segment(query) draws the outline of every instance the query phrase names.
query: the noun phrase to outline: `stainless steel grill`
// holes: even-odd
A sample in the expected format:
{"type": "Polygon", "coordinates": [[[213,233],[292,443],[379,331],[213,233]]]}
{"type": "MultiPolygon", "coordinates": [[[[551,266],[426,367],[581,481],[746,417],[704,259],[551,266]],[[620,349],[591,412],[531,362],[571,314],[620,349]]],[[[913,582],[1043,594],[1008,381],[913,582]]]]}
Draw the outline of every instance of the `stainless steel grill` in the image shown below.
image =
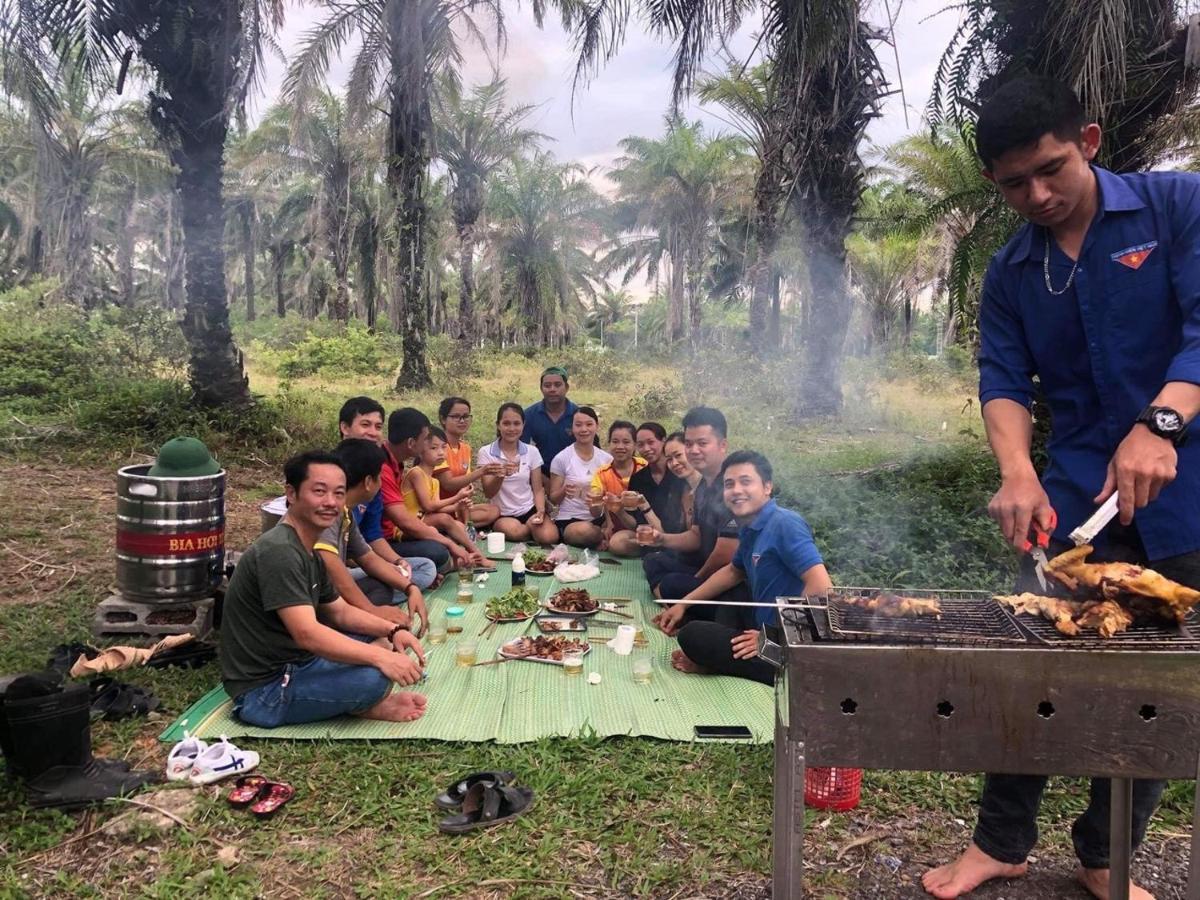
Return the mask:
{"type": "MultiPolygon", "coordinates": [[[[983,594],[904,591],[905,597],[936,593],[943,602],[942,621],[890,619],[867,615],[862,622],[798,598],[779,598],[782,641],[763,640],[762,656],[784,669],[776,681],[774,898],[803,897],[804,770],[807,765],[929,771],[986,772],[1101,777],[1113,779],[1111,858],[1114,900],[1125,900],[1130,852],[1131,780],[1135,778],[1196,779],[1200,767],[1200,647],[1194,639],[1200,628],[1139,630],[1118,640],[1042,636],[1040,620],[1020,615],[1020,638],[1011,639],[1014,618],[983,594]],[[994,611],[1001,612],[1004,626],[984,622],[994,611]],[[960,603],[976,618],[957,618],[960,603]],[[921,630],[884,631],[899,625],[921,630]],[[818,608],[787,608],[794,603],[818,608]]],[[[1200,815],[1193,826],[1188,900],[1200,900],[1200,815]]]]}
{"type": "MultiPolygon", "coordinates": [[[[845,587],[825,599],[825,610],[812,610],[814,624],[826,639],[881,641],[914,644],[946,644],[983,646],[1026,641],[1025,635],[986,592],[937,590],[905,590],[897,592],[906,597],[938,600],[941,610],[940,618],[927,617],[890,618],[844,602],[845,597],[873,597],[881,591],[875,588],[845,587]]],[[[819,599],[814,605],[823,605],[819,599]]]]}
{"type": "Polygon", "coordinates": [[[1047,646],[1079,650],[1110,650],[1125,649],[1145,652],[1162,651],[1200,651],[1200,618],[1192,609],[1181,626],[1145,621],[1137,621],[1126,631],[1109,638],[1090,636],[1086,633],[1076,636],[1066,635],[1058,631],[1051,622],[1041,617],[1027,616],[1014,616],[1017,622],[1038,642],[1047,646]]]}

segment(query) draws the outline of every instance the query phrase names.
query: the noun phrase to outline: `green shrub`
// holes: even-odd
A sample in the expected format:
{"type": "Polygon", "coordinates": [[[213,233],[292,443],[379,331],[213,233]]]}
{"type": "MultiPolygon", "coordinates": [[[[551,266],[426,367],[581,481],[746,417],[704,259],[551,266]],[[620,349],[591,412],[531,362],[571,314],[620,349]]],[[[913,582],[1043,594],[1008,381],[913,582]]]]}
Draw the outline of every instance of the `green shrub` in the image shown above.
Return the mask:
{"type": "Polygon", "coordinates": [[[363,324],[355,321],[334,334],[311,334],[299,341],[293,348],[282,353],[277,370],[283,378],[294,378],[318,374],[334,377],[343,376],[378,376],[390,369],[391,365],[388,343],[383,335],[369,332],[363,324]]]}
{"type": "Polygon", "coordinates": [[[800,512],[809,522],[836,583],[850,585],[1007,590],[1013,581],[1015,562],[995,523],[985,513],[988,500],[1000,482],[994,460],[985,448],[972,446],[938,452],[893,469],[887,468],[862,476],[780,478],[778,489],[782,503],[800,512]]]}
{"type": "Polygon", "coordinates": [[[152,448],[177,435],[188,434],[207,440],[209,424],[203,411],[193,403],[191,391],[185,382],[172,379],[122,379],[108,382],[105,389],[74,404],[73,421],[90,438],[131,438],[152,448]]]}
{"type": "Polygon", "coordinates": [[[602,348],[597,344],[588,344],[573,345],[557,350],[544,349],[537,352],[533,358],[544,360],[546,366],[556,365],[566,367],[572,383],[585,383],[589,387],[600,389],[611,389],[621,386],[627,377],[625,369],[617,355],[607,348],[602,348]]]}
{"type": "Polygon", "coordinates": [[[639,421],[655,420],[659,421],[676,419],[680,417],[684,403],[682,393],[677,385],[668,382],[650,385],[640,384],[634,385],[627,409],[630,416],[639,421]]]}

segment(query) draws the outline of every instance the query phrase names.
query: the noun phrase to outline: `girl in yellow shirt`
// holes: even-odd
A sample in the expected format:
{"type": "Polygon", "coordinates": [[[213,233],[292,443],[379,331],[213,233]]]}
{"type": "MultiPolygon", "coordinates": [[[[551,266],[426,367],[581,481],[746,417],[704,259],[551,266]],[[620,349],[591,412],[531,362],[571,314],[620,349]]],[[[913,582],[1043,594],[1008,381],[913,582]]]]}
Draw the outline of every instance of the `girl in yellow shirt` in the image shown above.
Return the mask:
{"type": "Polygon", "coordinates": [[[470,503],[472,494],[471,487],[465,487],[443,500],[441,496],[440,485],[433,472],[445,461],[446,436],[441,428],[431,428],[419,458],[419,463],[405,473],[402,483],[402,496],[405,507],[418,516],[429,526],[436,528],[468,551],[476,568],[496,568],[471,540],[464,525],[454,514],[457,508],[470,503]]]}

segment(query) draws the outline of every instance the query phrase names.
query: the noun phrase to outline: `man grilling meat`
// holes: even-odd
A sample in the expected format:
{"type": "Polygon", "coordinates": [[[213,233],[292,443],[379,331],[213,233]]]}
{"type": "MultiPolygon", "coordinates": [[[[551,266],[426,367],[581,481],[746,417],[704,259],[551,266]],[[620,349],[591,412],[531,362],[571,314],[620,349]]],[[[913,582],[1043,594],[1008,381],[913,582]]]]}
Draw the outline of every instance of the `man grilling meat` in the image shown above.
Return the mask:
{"type": "MultiPolygon", "coordinates": [[[[990,263],[981,299],[980,399],[989,440],[1003,479],[988,508],[1010,543],[1021,549],[1033,522],[1047,531],[1058,513],[1049,555],[1068,548],[1067,535],[1115,490],[1119,492],[1120,526],[1114,522],[1096,541],[1095,559],[1148,564],[1175,581],[1200,588],[1200,442],[1184,447],[1182,438],[1200,403],[1200,176],[1174,172],[1115,174],[1093,165],[1102,135],[1068,87],[1048,79],[1024,77],[1002,86],[980,112],[976,138],[984,174],[1027,222],[990,263]],[[1053,416],[1048,465],[1040,482],[1030,456],[1034,377],[1053,416]]],[[[987,775],[972,845],[955,861],[925,873],[924,888],[936,898],[955,898],[991,879],[1021,877],[1037,838],[1036,817],[1046,777],[987,775]]],[[[1109,786],[1099,779],[1092,784],[1090,805],[1071,830],[1082,885],[1097,898],[1109,897],[1109,786]]],[[[1160,781],[1136,781],[1133,796],[1133,835],[1139,843],[1165,785],[1160,781]]],[[[1016,591],[1040,592],[1027,558],[1016,591]]],[[[1133,885],[1131,897],[1152,896],[1133,885]]]]}

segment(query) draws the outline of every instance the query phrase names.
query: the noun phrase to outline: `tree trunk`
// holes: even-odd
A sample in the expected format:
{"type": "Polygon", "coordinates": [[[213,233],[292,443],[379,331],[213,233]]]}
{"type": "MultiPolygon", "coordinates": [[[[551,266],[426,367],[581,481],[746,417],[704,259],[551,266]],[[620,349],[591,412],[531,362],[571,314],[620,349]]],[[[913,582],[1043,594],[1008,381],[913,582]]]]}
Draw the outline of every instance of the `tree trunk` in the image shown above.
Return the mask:
{"type": "Polygon", "coordinates": [[[225,277],[224,216],[222,193],[224,140],[228,121],[223,117],[219,123],[205,122],[184,136],[180,151],[176,156],[185,247],[186,301],[183,330],[189,341],[191,386],[198,401],[205,406],[236,406],[250,403],[248,380],[244,373],[241,355],[235,346],[229,322],[225,277]]]}
{"type": "Polygon", "coordinates": [[[767,350],[778,350],[782,345],[781,322],[782,276],[777,268],[772,267],[771,278],[771,303],[768,327],[768,334],[766,345],[767,350]]]}
{"type": "Polygon", "coordinates": [[[248,199],[243,201],[241,221],[242,252],[244,273],[243,283],[246,305],[246,322],[253,322],[256,317],[256,309],[255,304],[256,296],[255,273],[256,245],[254,231],[255,208],[253,200],[248,199]]]}
{"type": "Polygon", "coordinates": [[[475,225],[473,221],[458,228],[459,244],[460,272],[461,282],[458,314],[459,324],[459,337],[463,344],[469,346],[473,344],[475,333],[475,323],[474,300],[476,291],[474,268],[475,234],[475,225]]]}
{"type": "Polygon", "coordinates": [[[833,416],[840,413],[843,401],[841,378],[845,341],[852,307],[845,277],[844,236],[840,231],[817,233],[810,229],[810,238],[813,242],[809,257],[812,305],[809,328],[804,337],[805,350],[803,356],[799,395],[796,412],[798,418],[833,416]]]}
{"type": "Polygon", "coordinates": [[[397,391],[426,388],[432,385],[427,359],[427,318],[423,294],[425,263],[426,209],[425,199],[430,155],[431,121],[425,33],[426,0],[386,0],[385,17],[390,63],[387,183],[395,205],[398,276],[396,280],[396,302],[403,357],[395,387],[397,391]]]}
{"type": "Polygon", "coordinates": [[[357,239],[359,278],[366,322],[369,331],[375,331],[377,318],[378,288],[377,271],[378,234],[375,222],[364,218],[359,226],[359,234],[357,239]]]}
{"type": "Polygon", "coordinates": [[[168,310],[181,310],[184,305],[184,250],[180,223],[178,189],[173,186],[169,191],[167,207],[167,220],[164,238],[163,254],[165,269],[165,305],[168,310]]]}
{"type": "Polygon", "coordinates": [[[121,231],[117,238],[117,270],[120,305],[129,308],[134,304],[134,259],[135,237],[136,189],[132,184],[122,196],[120,209],[121,231]]]}
{"type": "Polygon", "coordinates": [[[190,349],[190,382],[197,402],[207,406],[237,406],[251,403],[247,380],[229,324],[224,243],[225,217],[222,190],[225,144],[233,95],[242,53],[241,0],[210,0],[204,3],[176,4],[124,4],[116,22],[138,45],[143,58],[158,76],[159,89],[150,94],[150,118],[171,149],[176,166],[185,251],[186,301],[183,329],[190,349]]]}
{"type": "Polygon", "coordinates": [[[668,297],[667,338],[668,344],[674,344],[682,338],[684,331],[685,312],[686,306],[685,283],[685,267],[681,252],[671,256],[668,297]]]}

